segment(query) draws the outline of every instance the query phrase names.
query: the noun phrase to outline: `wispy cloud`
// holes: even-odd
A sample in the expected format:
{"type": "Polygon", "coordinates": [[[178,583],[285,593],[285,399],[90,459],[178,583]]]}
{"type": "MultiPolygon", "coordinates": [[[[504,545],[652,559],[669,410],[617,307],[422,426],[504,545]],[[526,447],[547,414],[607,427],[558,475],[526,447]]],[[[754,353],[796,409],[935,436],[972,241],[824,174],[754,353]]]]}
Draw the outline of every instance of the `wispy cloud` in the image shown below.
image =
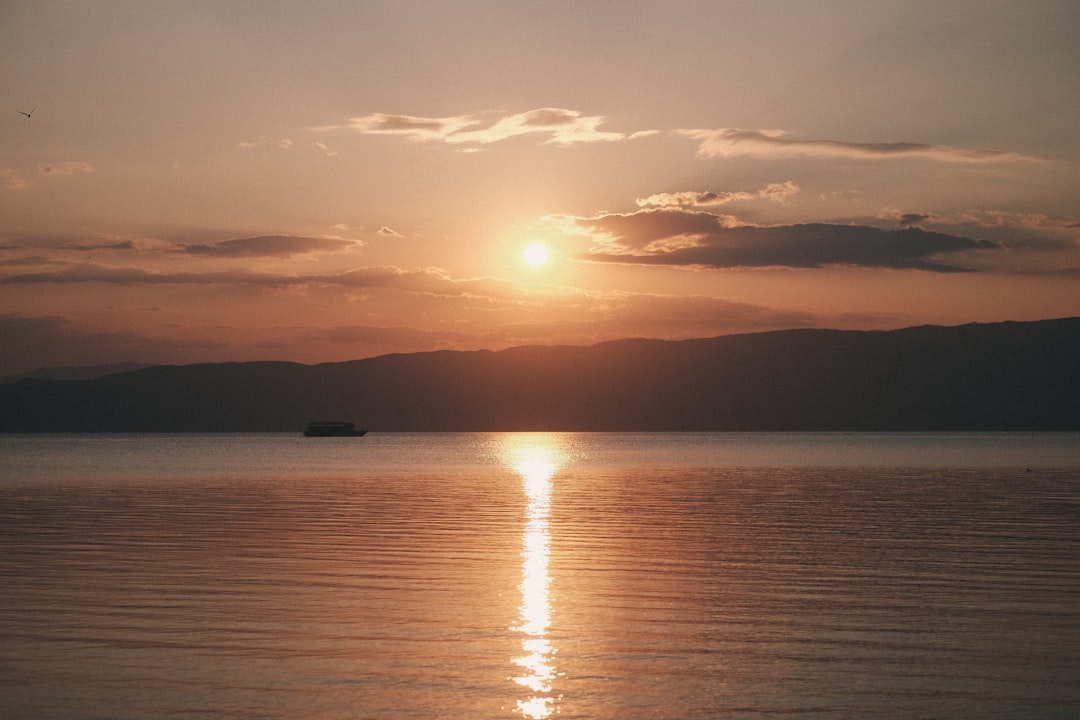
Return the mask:
{"type": "MultiPolygon", "coordinates": [[[[376,113],[352,118],[345,124],[311,127],[314,131],[349,130],[368,135],[388,135],[414,142],[437,142],[463,146],[463,150],[474,150],[480,146],[528,135],[542,137],[542,144],[566,146],[577,144],[617,142],[666,133],[697,140],[699,156],[707,158],[746,156],[781,158],[799,157],[881,159],[915,157],[945,162],[976,163],[1034,159],[1011,151],[974,149],[912,142],[856,142],[826,139],[794,139],[782,130],[725,128],[711,129],[644,130],[625,132],[600,129],[607,119],[600,115],[586,115],[576,110],[553,107],[546,107],[508,115],[489,112],[443,117],[427,117],[398,114],[376,113]]],[[[672,204],[686,204],[688,197],[672,199],[672,204]]]]}
{"type": "Polygon", "coordinates": [[[393,135],[415,142],[440,142],[457,145],[474,146],[489,144],[527,135],[543,137],[543,144],[562,145],[621,141],[655,134],[655,130],[626,133],[599,129],[606,119],[602,116],[585,116],[580,111],[548,107],[505,116],[494,116],[490,113],[445,117],[423,117],[377,113],[350,119],[347,125],[318,127],[313,130],[326,130],[347,128],[365,134],[393,135]]]}
{"type": "Polygon", "coordinates": [[[86,263],[72,263],[59,270],[12,275],[0,279],[0,285],[87,284],[105,284],[127,286],[166,285],[247,285],[268,288],[280,288],[310,286],[337,286],[352,289],[387,289],[436,296],[519,297],[520,292],[513,283],[488,277],[455,279],[439,268],[402,269],[390,266],[363,267],[332,274],[288,274],[254,271],[242,268],[210,272],[156,272],[134,267],[118,268],[86,263]]]}
{"type": "Polygon", "coordinates": [[[1080,221],[1075,217],[1054,217],[1040,213],[1020,213],[990,210],[969,210],[946,215],[938,214],[927,216],[931,219],[946,222],[970,224],[990,228],[1017,228],[1050,231],[1071,231],[1080,228],[1080,221]]]}
{"type": "Polygon", "coordinates": [[[749,130],[733,128],[714,129],[684,129],[675,131],[681,135],[698,141],[698,155],[707,158],[749,156],[781,158],[796,157],[834,157],[864,159],[881,159],[915,157],[947,162],[960,162],[971,163],[1031,159],[1014,152],[998,150],[973,150],[948,146],[905,142],[876,142],[872,143],[811,139],[790,139],[783,130],[749,130]]]}
{"type": "Polygon", "coordinates": [[[861,225],[841,225],[821,223],[769,226],[745,225],[731,216],[684,210],[663,209],[624,214],[611,214],[575,221],[595,240],[592,251],[580,257],[596,262],[605,262],[718,268],[765,267],[818,268],[837,265],[917,270],[942,273],[967,271],[972,269],[943,259],[944,255],[969,251],[993,251],[1001,246],[992,242],[907,227],[890,230],[861,225]]]}
{"type": "Polygon", "coordinates": [[[346,126],[329,126],[312,129],[320,130],[337,129],[347,127],[363,134],[380,134],[397,136],[409,140],[421,142],[443,140],[450,135],[477,122],[472,116],[462,116],[438,118],[429,118],[379,113],[374,113],[366,116],[351,118],[346,126]]]}
{"type": "Polygon", "coordinates": [[[597,302],[593,312],[592,322],[609,324],[628,330],[632,328],[649,328],[654,334],[669,337],[699,337],[737,331],[741,328],[753,327],[760,330],[811,326],[821,320],[806,312],[770,308],[765,306],[697,295],[683,296],[629,293],[618,297],[605,298],[603,303],[597,302]]]}
{"type": "Polygon", "coordinates": [[[41,267],[57,264],[54,260],[42,255],[30,255],[21,257],[7,258],[0,257],[0,267],[41,267]]]}
{"type": "Polygon", "coordinates": [[[636,199],[636,204],[643,208],[688,207],[708,207],[722,205],[737,201],[764,199],[776,202],[785,202],[790,196],[800,192],[800,187],[794,182],[789,181],[782,183],[773,183],[758,191],[687,191],[655,194],[645,198],[636,199]]]}
{"type": "Polygon", "coordinates": [[[339,153],[325,143],[320,141],[311,142],[309,146],[305,144],[299,144],[293,138],[285,136],[281,137],[273,137],[264,135],[252,140],[243,140],[238,142],[235,147],[242,150],[252,150],[258,148],[267,148],[290,151],[305,147],[317,148],[325,157],[334,157],[339,153]]]}
{"type": "Polygon", "coordinates": [[[1063,251],[1069,254],[1069,259],[1063,255],[1058,258],[1061,262],[1074,263],[1080,260],[1080,236],[1077,218],[1070,216],[1054,216],[1038,213],[1021,213],[980,209],[959,210],[945,213],[935,212],[904,212],[889,209],[882,212],[877,219],[895,223],[898,228],[913,227],[933,228],[951,233],[970,234],[997,241],[1013,250],[1063,251]]]}
{"type": "Polygon", "coordinates": [[[135,242],[128,240],[110,241],[77,243],[56,246],[58,250],[69,250],[78,252],[101,251],[127,251],[137,249],[135,242]]]}
{"type": "Polygon", "coordinates": [[[80,161],[71,161],[52,164],[43,164],[38,166],[38,172],[40,177],[64,177],[72,175],[78,172],[82,172],[89,173],[93,172],[93,168],[90,164],[80,161]]]}
{"type": "Polygon", "coordinates": [[[243,283],[267,285],[289,285],[288,277],[255,272],[247,270],[236,270],[202,273],[165,273],[153,272],[138,268],[115,268],[86,263],[78,264],[73,263],[61,270],[45,272],[14,275],[0,279],[0,285],[72,284],[93,283],[120,285],[214,284],[230,284],[243,283]]]}
{"type": "Polygon", "coordinates": [[[0,187],[12,190],[19,190],[28,187],[36,181],[45,179],[66,177],[79,173],[91,173],[95,170],[90,164],[82,161],[68,161],[57,163],[45,163],[38,166],[35,174],[28,179],[13,168],[0,168],[0,187]]]}
{"type": "Polygon", "coordinates": [[[579,143],[614,142],[645,136],[649,132],[641,132],[630,134],[600,130],[599,126],[604,122],[603,116],[584,116],[578,111],[555,108],[543,108],[502,118],[489,127],[456,133],[448,138],[448,142],[487,144],[523,135],[535,134],[548,136],[543,144],[569,145],[579,143]]]}
{"type": "Polygon", "coordinates": [[[225,240],[211,244],[185,244],[178,247],[175,252],[192,255],[224,258],[247,257],[277,257],[281,258],[316,252],[333,252],[345,250],[356,245],[353,241],[336,238],[285,236],[273,235],[225,240]]]}
{"type": "Polygon", "coordinates": [[[17,171],[11,168],[0,168],[0,186],[12,190],[18,190],[24,188],[29,184],[28,181],[21,177],[17,171]]]}

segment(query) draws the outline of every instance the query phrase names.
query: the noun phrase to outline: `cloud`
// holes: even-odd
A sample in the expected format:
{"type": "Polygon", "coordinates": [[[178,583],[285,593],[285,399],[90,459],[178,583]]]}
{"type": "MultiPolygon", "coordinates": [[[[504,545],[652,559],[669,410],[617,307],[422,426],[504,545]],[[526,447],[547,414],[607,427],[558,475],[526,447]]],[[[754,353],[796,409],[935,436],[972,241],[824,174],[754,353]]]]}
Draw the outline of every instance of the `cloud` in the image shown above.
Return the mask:
{"type": "Polygon", "coordinates": [[[15,190],[23,189],[28,186],[29,182],[18,175],[17,171],[11,168],[2,168],[0,171],[0,186],[8,189],[15,190]]]}
{"type": "Polygon", "coordinates": [[[254,140],[246,140],[238,142],[236,147],[242,149],[250,149],[264,147],[276,147],[283,150],[288,150],[292,148],[294,142],[289,138],[285,137],[275,138],[266,135],[262,135],[254,140]]]}
{"type": "Polygon", "coordinates": [[[1013,250],[1062,251],[1076,253],[1080,248],[1076,231],[1078,221],[1073,216],[1055,217],[1039,213],[1020,213],[992,210],[968,209],[945,213],[907,212],[891,209],[881,213],[877,219],[896,223],[898,227],[930,227],[954,234],[975,235],[982,238],[995,241],[1013,250]]]}
{"type": "Polygon", "coordinates": [[[39,176],[44,177],[64,177],[72,175],[78,172],[93,173],[93,167],[87,163],[79,161],[71,161],[54,164],[43,164],[38,167],[39,176]]]}
{"type": "Polygon", "coordinates": [[[228,284],[243,283],[269,285],[288,285],[287,280],[278,276],[243,270],[209,273],[156,273],[137,268],[115,268],[89,264],[71,264],[63,270],[10,276],[0,279],[0,285],[66,284],[97,283],[120,285],[208,284],[228,284]]]}
{"type": "MultiPolygon", "coordinates": [[[[379,113],[374,113],[366,116],[351,118],[347,127],[363,134],[381,134],[398,136],[408,140],[420,142],[443,140],[453,133],[477,122],[472,116],[464,116],[437,118],[429,118],[379,113]]],[[[335,126],[316,128],[316,130],[337,129],[335,126]]]]}
{"type": "Polygon", "coordinates": [[[13,190],[20,190],[29,186],[38,180],[53,178],[67,177],[79,172],[90,173],[94,171],[90,164],[80,161],[66,161],[68,162],[42,164],[38,166],[36,176],[31,179],[24,178],[13,168],[0,168],[0,186],[13,190]]]}
{"type": "Polygon", "coordinates": [[[938,221],[959,224],[967,224],[989,228],[1009,228],[1039,230],[1048,232],[1069,231],[1080,227],[1080,222],[1074,217],[1053,217],[1039,213],[1016,213],[1003,211],[985,210],[968,210],[948,215],[936,215],[932,217],[938,221]]]}
{"type": "MultiPolygon", "coordinates": [[[[547,107],[492,119],[488,114],[481,114],[434,118],[376,113],[351,119],[346,127],[364,134],[396,135],[410,141],[423,142],[439,141],[449,144],[474,146],[495,143],[519,136],[534,135],[545,137],[543,144],[568,145],[583,143],[614,142],[651,135],[656,131],[644,131],[631,134],[601,130],[600,126],[606,118],[600,116],[583,116],[580,111],[547,107]]],[[[319,130],[338,129],[339,125],[312,129],[319,130]]]]}
{"type": "Polygon", "coordinates": [[[461,279],[454,279],[438,268],[404,269],[388,266],[363,267],[332,274],[281,274],[238,269],[214,272],[153,272],[137,268],[118,268],[82,263],[70,265],[61,270],[21,274],[0,278],[0,285],[85,284],[89,283],[131,286],[160,285],[245,285],[273,288],[312,286],[336,286],[354,289],[387,289],[434,296],[470,296],[496,298],[516,297],[521,294],[512,283],[488,277],[461,279]]]}
{"type": "Polygon", "coordinates": [[[287,236],[259,236],[255,237],[225,240],[212,244],[183,244],[175,251],[185,254],[212,257],[234,258],[239,257],[290,257],[295,255],[316,252],[332,252],[344,250],[355,245],[352,241],[335,238],[326,238],[287,236]]]}
{"type": "MultiPolygon", "coordinates": [[[[274,148],[284,151],[290,151],[303,146],[299,145],[291,137],[280,137],[276,138],[266,135],[262,135],[253,140],[243,140],[236,143],[236,148],[244,150],[249,150],[257,148],[274,148]]],[[[327,157],[332,157],[337,155],[338,153],[323,142],[316,141],[311,143],[311,147],[317,148],[327,157]]]]}
{"type": "Polygon", "coordinates": [[[331,341],[346,346],[386,346],[387,351],[400,351],[403,346],[413,351],[439,347],[465,349],[494,349],[527,344],[587,344],[630,337],[653,337],[676,338],[707,337],[728,333],[822,326],[833,324],[881,324],[882,318],[870,315],[827,318],[803,311],[771,307],[704,296],[677,296],[647,293],[582,291],[556,292],[538,297],[516,298],[501,304],[493,303],[485,306],[487,317],[483,325],[460,322],[429,329],[406,326],[336,326],[328,328],[300,329],[311,343],[331,341]]]}
{"type": "MultiPolygon", "coordinates": [[[[543,144],[569,145],[579,143],[616,142],[632,138],[624,133],[598,130],[605,119],[601,116],[584,116],[578,111],[555,108],[543,108],[501,118],[487,128],[459,132],[448,137],[447,141],[453,143],[465,143],[488,144],[527,134],[538,134],[548,136],[543,144]]],[[[643,133],[636,133],[639,138],[643,133]]]]}
{"type": "MultiPolygon", "coordinates": [[[[526,135],[544,137],[542,144],[567,146],[582,143],[617,142],[660,134],[659,130],[620,132],[599,129],[607,118],[598,115],[588,116],[576,110],[553,107],[543,107],[520,113],[500,116],[489,112],[445,117],[428,117],[380,113],[351,118],[347,124],[312,127],[315,132],[348,129],[364,134],[396,136],[414,142],[437,142],[466,146],[463,151],[474,151],[480,146],[526,135]]],[[[969,149],[912,142],[856,142],[832,140],[788,138],[783,130],[719,128],[715,129],[679,129],[669,132],[698,141],[698,155],[707,158],[742,156],[773,158],[810,157],[873,159],[916,157],[945,162],[975,163],[1034,159],[1010,151],[969,149]]],[[[673,201],[680,205],[693,197],[688,195],[673,201]]],[[[718,197],[727,197],[729,193],[718,193],[718,197]]]]}
{"type": "Polygon", "coordinates": [[[419,294],[448,297],[463,296],[494,298],[518,297],[520,292],[513,283],[489,277],[454,279],[439,268],[403,269],[389,266],[374,266],[355,269],[332,275],[314,275],[303,277],[304,282],[364,289],[391,289],[419,294]]]}
{"type": "Polygon", "coordinates": [[[741,225],[731,216],[681,210],[664,209],[605,215],[590,219],[578,219],[577,224],[594,238],[593,251],[579,256],[590,261],[719,268],[764,267],[817,268],[834,265],[919,270],[942,273],[967,271],[971,268],[942,261],[942,255],[967,251],[989,251],[1001,248],[997,243],[907,227],[890,231],[863,225],[842,225],[818,223],[772,226],[741,225]]]}
{"type": "MultiPolygon", "coordinates": [[[[191,272],[153,272],[138,268],[118,268],[89,264],[71,264],[63,270],[15,275],[0,279],[0,285],[75,284],[105,284],[131,286],[142,285],[253,285],[267,287],[284,287],[315,283],[333,282],[336,276],[315,276],[289,275],[259,272],[243,269],[201,273],[191,272]]],[[[337,276],[337,284],[352,284],[337,276]]]]}
{"type": "Polygon", "coordinates": [[[378,235],[386,237],[392,237],[398,238],[405,237],[387,226],[382,226],[377,232],[378,235]]]}
{"type": "Polygon", "coordinates": [[[903,213],[894,218],[898,226],[902,228],[913,227],[925,222],[933,217],[932,215],[923,213],[903,213]]]}
{"type": "MultiPolygon", "coordinates": [[[[926,212],[904,212],[893,209],[886,209],[878,214],[877,219],[887,222],[893,222],[900,228],[931,225],[938,226],[965,226],[971,228],[1032,228],[1037,226],[1015,215],[990,211],[967,210],[947,214],[926,212]]],[[[1046,216],[1041,216],[1043,220],[1047,220],[1046,216]]],[[[1051,227],[1045,224],[1041,227],[1051,227]]]]}
{"type": "Polygon", "coordinates": [[[772,158],[805,157],[830,157],[864,159],[881,159],[907,157],[917,157],[946,162],[963,162],[970,163],[1030,159],[1013,152],[994,150],[972,150],[940,145],[934,145],[906,142],[880,143],[866,143],[825,140],[802,140],[788,139],[782,130],[746,130],[734,128],[710,129],[682,129],[676,133],[699,141],[698,155],[705,158],[744,156],[772,158]]]}
{"type": "Polygon", "coordinates": [[[691,191],[655,194],[646,198],[637,199],[636,204],[640,207],[708,207],[721,205],[736,201],[763,199],[779,202],[786,202],[787,198],[801,191],[799,186],[791,180],[783,183],[773,183],[762,189],[754,192],[740,191],[729,192],[691,191]]]}
{"type": "Polygon", "coordinates": [[[93,243],[61,245],[56,247],[60,250],[71,250],[79,252],[109,250],[135,250],[137,245],[132,241],[128,240],[126,241],[104,242],[93,243]]]}
{"type": "Polygon", "coordinates": [[[149,253],[174,251],[176,246],[174,242],[153,237],[138,235],[123,235],[106,233],[15,233],[7,237],[12,243],[8,250],[14,252],[28,252],[39,253],[49,258],[49,262],[62,262],[66,257],[77,261],[89,252],[100,253],[149,253]]]}
{"type": "Polygon", "coordinates": [[[34,256],[27,256],[4,259],[0,259],[0,267],[40,266],[45,266],[56,263],[52,260],[44,256],[36,255],[34,256]]]}

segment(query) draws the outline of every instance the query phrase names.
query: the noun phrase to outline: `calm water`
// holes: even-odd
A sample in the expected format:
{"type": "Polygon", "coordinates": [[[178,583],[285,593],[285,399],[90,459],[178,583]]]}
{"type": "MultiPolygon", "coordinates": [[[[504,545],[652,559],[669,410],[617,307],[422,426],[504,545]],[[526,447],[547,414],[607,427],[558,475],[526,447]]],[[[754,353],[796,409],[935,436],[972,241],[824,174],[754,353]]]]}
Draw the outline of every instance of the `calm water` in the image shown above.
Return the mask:
{"type": "Polygon", "coordinates": [[[290,435],[0,437],[0,716],[43,719],[356,718],[1074,718],[1080,716],[1080,434],[643,434],[374,434],[362,439],[307,439],[290,435]]]}

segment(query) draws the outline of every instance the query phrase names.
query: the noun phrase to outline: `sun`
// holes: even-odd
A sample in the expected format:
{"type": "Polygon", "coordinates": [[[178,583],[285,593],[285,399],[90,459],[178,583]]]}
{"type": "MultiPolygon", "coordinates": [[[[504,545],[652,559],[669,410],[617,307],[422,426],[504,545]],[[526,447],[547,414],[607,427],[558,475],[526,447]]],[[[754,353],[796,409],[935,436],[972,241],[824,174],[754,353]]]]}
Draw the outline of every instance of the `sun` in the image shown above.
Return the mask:
{"type": "Polygon", "coordinates": [[[548,249],[544,244],[537,242],[533,242],[525,247],[523,253],[523,258],[526,264],[534,268],[540,268],[547,264],[549,257],[549,253],[548,249]]]}

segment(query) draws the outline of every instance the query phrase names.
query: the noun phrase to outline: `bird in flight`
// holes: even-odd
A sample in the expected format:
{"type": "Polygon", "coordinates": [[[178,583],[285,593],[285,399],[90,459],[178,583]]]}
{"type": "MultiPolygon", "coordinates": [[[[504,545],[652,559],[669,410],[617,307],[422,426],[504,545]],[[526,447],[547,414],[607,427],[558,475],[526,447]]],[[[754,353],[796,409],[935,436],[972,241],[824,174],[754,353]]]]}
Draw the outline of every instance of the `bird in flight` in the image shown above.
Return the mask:
{"type": "Polygon", "coordinates": [[[39,106],[35,106],[29,113],[20,111],[16,111],[16,112],[29,118],[31,117],[38,107],[39,106]]]}

